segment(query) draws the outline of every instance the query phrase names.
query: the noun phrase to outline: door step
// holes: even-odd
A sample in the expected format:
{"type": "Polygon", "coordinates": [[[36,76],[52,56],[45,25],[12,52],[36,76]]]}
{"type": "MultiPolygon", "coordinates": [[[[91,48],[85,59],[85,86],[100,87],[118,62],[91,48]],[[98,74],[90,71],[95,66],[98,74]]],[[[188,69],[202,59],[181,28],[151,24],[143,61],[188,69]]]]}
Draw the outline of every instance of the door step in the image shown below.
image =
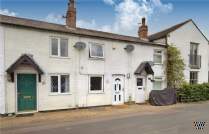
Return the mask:
{"type": "Polygon", "coordinates": [[[17,114],[16,117],[22,117],[33,116],[35,114],[33,113],[27,113],[25,114],[17,114]]]}
{"type": "Polygon", "coordinates": [[[16,113],[16,117],[20,117],[33,116],[35,112],[38,112],[36,111],[28,111],[26,112],[20,112],[16,113]]]}

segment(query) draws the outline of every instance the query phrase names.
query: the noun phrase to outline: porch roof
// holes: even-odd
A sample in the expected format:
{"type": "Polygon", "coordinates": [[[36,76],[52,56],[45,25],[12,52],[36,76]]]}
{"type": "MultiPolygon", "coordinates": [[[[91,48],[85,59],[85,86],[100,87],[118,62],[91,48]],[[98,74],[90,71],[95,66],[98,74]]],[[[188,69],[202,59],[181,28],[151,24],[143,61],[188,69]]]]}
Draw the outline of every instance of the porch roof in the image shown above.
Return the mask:
{"type": "Polygon", "coordinates": [[[147,74],[151,74],[154,75],[154,72],[149,61],[144,61],[146,62],[142,62],[138,67],[134,73],[136,75],[141,75],[144,70],[147,74]]]}
{"type": "MultiPolygon", "coordinates": [[[[6,72],[12,76],[12,81],[14,81],[14,72],[17,68],[18,67],[21,65],[29,65],[35,69],[38,73],[40,75],[44,74],[43,70],[39,67],[39,66],[30,55],[26,54],[24,54],[18,58],[6,71],[6,72]]],[[[40,78],[39,79],[40,81],[40,78]]]]}

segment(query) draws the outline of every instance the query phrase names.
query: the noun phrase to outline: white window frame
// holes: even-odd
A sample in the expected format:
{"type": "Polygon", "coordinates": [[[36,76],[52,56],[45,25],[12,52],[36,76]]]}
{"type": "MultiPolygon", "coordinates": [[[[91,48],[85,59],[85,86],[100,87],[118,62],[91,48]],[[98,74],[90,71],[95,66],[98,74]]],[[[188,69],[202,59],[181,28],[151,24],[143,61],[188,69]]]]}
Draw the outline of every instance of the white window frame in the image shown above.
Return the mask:
{"type": "MultiPolygon", "coordinates": [[[[163,77],[156,77],[154,78],[154,82],[157,81],[157,82],[161,82],[161,87],[162,89],[160,89],[161,90],[163,89],[163,77]]],[[[154,89],[154,83],[153,83],[153,90],[156,90],[154,89]]],[[[159,89],[158,90],[159,90],[159,89]]]]}
{"type": "Polygon", "coordinates": [[[159,49],[154,49],[153,60],[154,64],[158,65],[162,65],[163,63],[163,50],[159,49]],[[160,54],[161,58],[161,63],[156,63],[154,60],[155,55],[159,56],[160,54]],[[155,52],[157,51],[161,51],[161,54],[155,52]]]}
{"type": "Polygon", "coordinates": [[[51,36],[50,39],[50,57],[59,58],[69,58],[69,43],[69,39],[65,37],[57,37],[51,36]],[[66,39],[68,42],[67,44],[68,54],[67,53],[68,56],[61,56],[61,39],[66,39]],[[52,39],[57,39],[58,41],[58,55],[52,55],[52,39]]]}
{"type": "Polygon", "coordinates": [[[66,94],[71,94],[70,85],[70,75],[68,74],[50,74],[49,79],[50,83],[49,81],[50,85],[49,84],[50,89],[49,93],[50,91],[50,95],[66,95],[64,94],[68,95],[66,94]],[[66,75],[69,76],[69,80],[68,85],[69,83],[68,87],[68,89],[69,87],[68,92],[62,93],[61,90],[61,77],[62,75],[66,75]],[[58,78],[58,92],[52,92],[51,89],[51,77],[53,76],[57,76],[58,78]]]}
{"type": "Polygon", "coordinates": [[[101,93],[99,94],[104,93],[104,75],[89,75],[89,93],[93,93],[91,94],[95,93],[98,94],[96,93],[101,93]],[[91,88],[91,77],[101,77],[102,79],[102,89],[98,91],[92,91],[91,88]]]}
{"type": "Polygon", "coordinates": [[[89,58],[94,59],[104,59],[105,55],[104,57],[104,44],[97,43],[91,42],[89,42],[90,46],[89,47],[89,58]],[[102,46],[103,52],[103,56],[102,57],[98,56],[93,56],[91,55],[92,45],[98,45],[102,46]]]}

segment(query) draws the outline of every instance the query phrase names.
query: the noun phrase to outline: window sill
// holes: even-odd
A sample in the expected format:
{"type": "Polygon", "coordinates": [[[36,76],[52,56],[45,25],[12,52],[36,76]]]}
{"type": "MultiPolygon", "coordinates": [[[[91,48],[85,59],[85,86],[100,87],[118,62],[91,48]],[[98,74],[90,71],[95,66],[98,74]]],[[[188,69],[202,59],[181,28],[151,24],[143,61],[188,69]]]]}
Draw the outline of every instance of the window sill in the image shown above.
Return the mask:
{"type": "Polygon", "coordinates": [[[104,61],[105,59],[105,58],[93,57],[89,57],[89,60],[99,60],[104,61]]]}
{"type": "Polygon", "coordinates": [[[163,65],[163,63],[154,63],[154,65],[163,65]]]}
{"type": "Polygon", "coordinates": [[[72,93],[49,93],[49,96],[63,96],[72,95],[72,93]]]}
{"type": "Polygon", "coordinates": [[[103,92],[99,92],[98,90],[98,92],[94,91],[96,92],[90,91],[89,90],[89,94],[105,94],[105,92],[101,91],[103,92]]]}
{"type": "Polygon", "coordinates": [[[68,55],[68,57],[54,56],[50,56],[50,58],[51,58],[64,59],[71,59],[68,55]]]}

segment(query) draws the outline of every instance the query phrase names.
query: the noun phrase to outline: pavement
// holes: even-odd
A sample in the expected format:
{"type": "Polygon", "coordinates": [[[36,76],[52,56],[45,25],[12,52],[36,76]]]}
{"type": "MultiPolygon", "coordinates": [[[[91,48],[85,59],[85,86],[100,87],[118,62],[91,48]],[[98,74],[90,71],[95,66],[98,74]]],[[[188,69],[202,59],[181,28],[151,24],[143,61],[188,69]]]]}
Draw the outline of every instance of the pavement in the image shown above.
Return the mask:
{"type": "MultiPolygon", "coordinates": [[[[158,109],[164,109],[162,110],[150,111],[146,108],[147,112],[120,112],[120,111],[110,115],[98,115],[95,117],[87,118],[71,121],[65,120],[61,121],[58,119],[59,121],[54,120],[54,121],[35,123],[32,122],[28,124],[18,124],[5,127],[2,127],[0,133],[3,134],[209,134],[209,102],[200,102],[202,103],[183,104],[179,104],[171,106],[167,106],[170,108],[160,107],[155,107],[158,109]],[[196,122],[200,129],[194,126],[196,122]]],[[[95,110],[102,113],[102,110],[95,110]]],[[[154,107],[150,107],[151,109],[154,107]]]]}

